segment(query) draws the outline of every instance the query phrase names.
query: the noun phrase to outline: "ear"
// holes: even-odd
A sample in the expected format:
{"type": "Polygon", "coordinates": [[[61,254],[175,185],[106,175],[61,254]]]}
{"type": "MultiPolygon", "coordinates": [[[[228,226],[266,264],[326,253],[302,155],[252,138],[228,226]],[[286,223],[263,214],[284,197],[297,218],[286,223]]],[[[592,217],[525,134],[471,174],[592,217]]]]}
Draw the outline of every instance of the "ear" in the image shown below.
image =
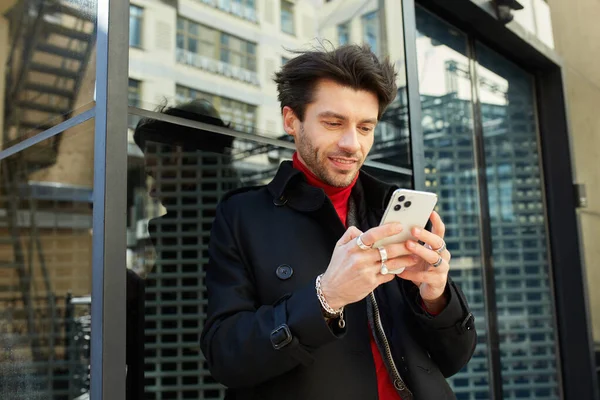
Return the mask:
{"type": "Polygon", "coordinates": [[[299,124],[296,122],[300,122],[299,121],[295,113],[289,106],[285,106],[282,111],[284,131],[288,134],[295,137],[297,133],[297,131],[299,124]]]}

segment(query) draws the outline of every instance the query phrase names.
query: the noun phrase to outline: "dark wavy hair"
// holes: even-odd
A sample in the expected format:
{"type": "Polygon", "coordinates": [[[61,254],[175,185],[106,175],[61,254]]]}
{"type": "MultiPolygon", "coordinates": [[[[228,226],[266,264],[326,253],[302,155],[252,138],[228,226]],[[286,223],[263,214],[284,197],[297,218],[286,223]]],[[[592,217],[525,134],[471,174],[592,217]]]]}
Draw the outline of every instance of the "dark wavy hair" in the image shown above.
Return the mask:
{"type": "Polygon", "coordinates": [[[304,121],[306,106],[314,101],[314,93],[317,83],[321,80],[327,79],[356,90],[364,90],[375,94],[379,101],[379,110],[378,117],[379,119],[387,107],[394,99],[397,93],[396,78],[397,73],[388,56],[381,62],[368,45],[350,44],[328,50],[322,43],[321,47],[308,51],[291,51],[298,55],[286,63],[275,75],[274,81],[277,85],[278,95],[282,111],[285,106],[290,107],[301,121],[304,121]]]}

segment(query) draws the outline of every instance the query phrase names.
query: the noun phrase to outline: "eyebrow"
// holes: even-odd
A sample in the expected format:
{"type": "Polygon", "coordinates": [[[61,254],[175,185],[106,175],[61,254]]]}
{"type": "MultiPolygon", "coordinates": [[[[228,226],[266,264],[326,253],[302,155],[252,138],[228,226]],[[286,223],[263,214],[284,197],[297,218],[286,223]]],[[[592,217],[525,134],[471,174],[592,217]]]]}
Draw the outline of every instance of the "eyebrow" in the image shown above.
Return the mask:
{"type": "MultiPolygon", "coordinates": [[[[319,119],[320,118],[334,118],[346,121],[347,119],[348,118],[343,115],[339,114],[332,111],[325,111],[318,114],[319,119]]],[[[359,123],[369,123],[374,124],[378,123],[376,118],[371,118],[369,119],[365,119],[360,121],[359,123]]]]}

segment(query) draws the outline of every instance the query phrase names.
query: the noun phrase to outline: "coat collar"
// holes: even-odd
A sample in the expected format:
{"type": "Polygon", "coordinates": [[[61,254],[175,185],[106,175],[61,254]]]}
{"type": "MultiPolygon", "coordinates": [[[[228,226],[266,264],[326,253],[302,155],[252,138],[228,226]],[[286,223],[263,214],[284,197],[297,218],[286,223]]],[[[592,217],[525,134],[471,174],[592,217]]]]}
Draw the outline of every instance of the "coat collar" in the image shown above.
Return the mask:
{"type": "MultiPolygon", "coordinates": [[[[323,190],[312,186],[308,184],[302,172],[294,168],[289,160],[281,163],[276,175],[267,187],[269,192],[273,198],[273,202],[277,205],[281,205],[286,204],[295,209],[306,212],[314,211],[320,208],[326,200],[326,196],[323,190]]],[[[393,191],[396,187],[379,180],[361,169],[357,184],[353,190],[362,190],[367,208],[378,210],[384,210],[387,202],[393,191]]]]}

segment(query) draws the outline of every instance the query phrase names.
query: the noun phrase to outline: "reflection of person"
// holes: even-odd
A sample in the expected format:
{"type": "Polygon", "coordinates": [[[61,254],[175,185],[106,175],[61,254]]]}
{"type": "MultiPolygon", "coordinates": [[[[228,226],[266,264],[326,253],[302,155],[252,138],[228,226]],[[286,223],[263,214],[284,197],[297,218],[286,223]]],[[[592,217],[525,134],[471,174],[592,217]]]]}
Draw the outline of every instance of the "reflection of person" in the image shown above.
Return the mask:
{"type": "Polygon", "coordinates": [[[381,275],[382,253],[369,245],[408,226],[377,226],[394,188],[359,170],[374,142],[374,127],[396,92],[394,67],[387,60],[381,63],[368,47],[348,45],[335,50],[302,52],[283,67],[276,77],[286,132],[294,137],[297,151],[292,162],[283,162],[273,180],[267,186],[241,189],[226,196],[219,206],[211,235],[209,264],[207,268],[208,314],[200,343],[214,378],[229,387],[227,398],[296,399],[445,399],[456,398],[444,378],[457,373],[469,360],[477,343],[473,319],[461,290],[448,278],[450,254],[443,243],[444,225],[437,212],[431,215],[432,231],[412,231],[424,245],[414,241],[386,246],[389,269],[408,268],[400,275],[381,275]]]}
{"type": "MultiPolygon", "coordinates": [[[[211,205],[210,198],[220,192],[225,192],[237,186],[237,179],[230,165],[229,150],[234,138],[208,131],[174,124],[156,119],[142,119],[135,128],[134,140],[144,154],[145,170],[151,181],[150,196],[156,198],[166,209],[166,214],[150,220],[148,229],[157,258],[155,269],[149,272],[146,283],[151,301],[162,300],[164,305],[158,308],[156,319],[160,321],[158,326],[148,317],[149,328],[156,332],[156,343],[164,343],[181,356],[190,356],[183,365],[191,365],[190,370],[196,372],[203,367],[197,335],[177,335],[177,326],[185,327],[189,333],[190,327],[199,327],[197,306],[202,304],[202,294],[197,290],[203,267],[201,262],[203,250],[207,245],[201,221],[211,218],[214,214],[216,199],[211,205]],[[160,315],[164,315],[172,324],[168,326],[160,315]],[[192,315],[186,315],[190,308],[194,309],[192,315]],[[171,337],[177,337],[177,342],[173,343],[171,337]],[[171,321],[175,315],[178,321],[171,321]]],[[[205,100],[194,100],[174,107],[163,109],[161,113],[220,127],[226,126],[213,106],[205,100]]],[[[142,399],[144,387],[142,382],[142,395],[129,397],[129,399],[142,399]]],[[[136,339],[143,342],[144,332],[142,328],[142,336],[136,339]]],[[[143,370],[144,362],[143,356],[139,364],[143,370]]]]}

